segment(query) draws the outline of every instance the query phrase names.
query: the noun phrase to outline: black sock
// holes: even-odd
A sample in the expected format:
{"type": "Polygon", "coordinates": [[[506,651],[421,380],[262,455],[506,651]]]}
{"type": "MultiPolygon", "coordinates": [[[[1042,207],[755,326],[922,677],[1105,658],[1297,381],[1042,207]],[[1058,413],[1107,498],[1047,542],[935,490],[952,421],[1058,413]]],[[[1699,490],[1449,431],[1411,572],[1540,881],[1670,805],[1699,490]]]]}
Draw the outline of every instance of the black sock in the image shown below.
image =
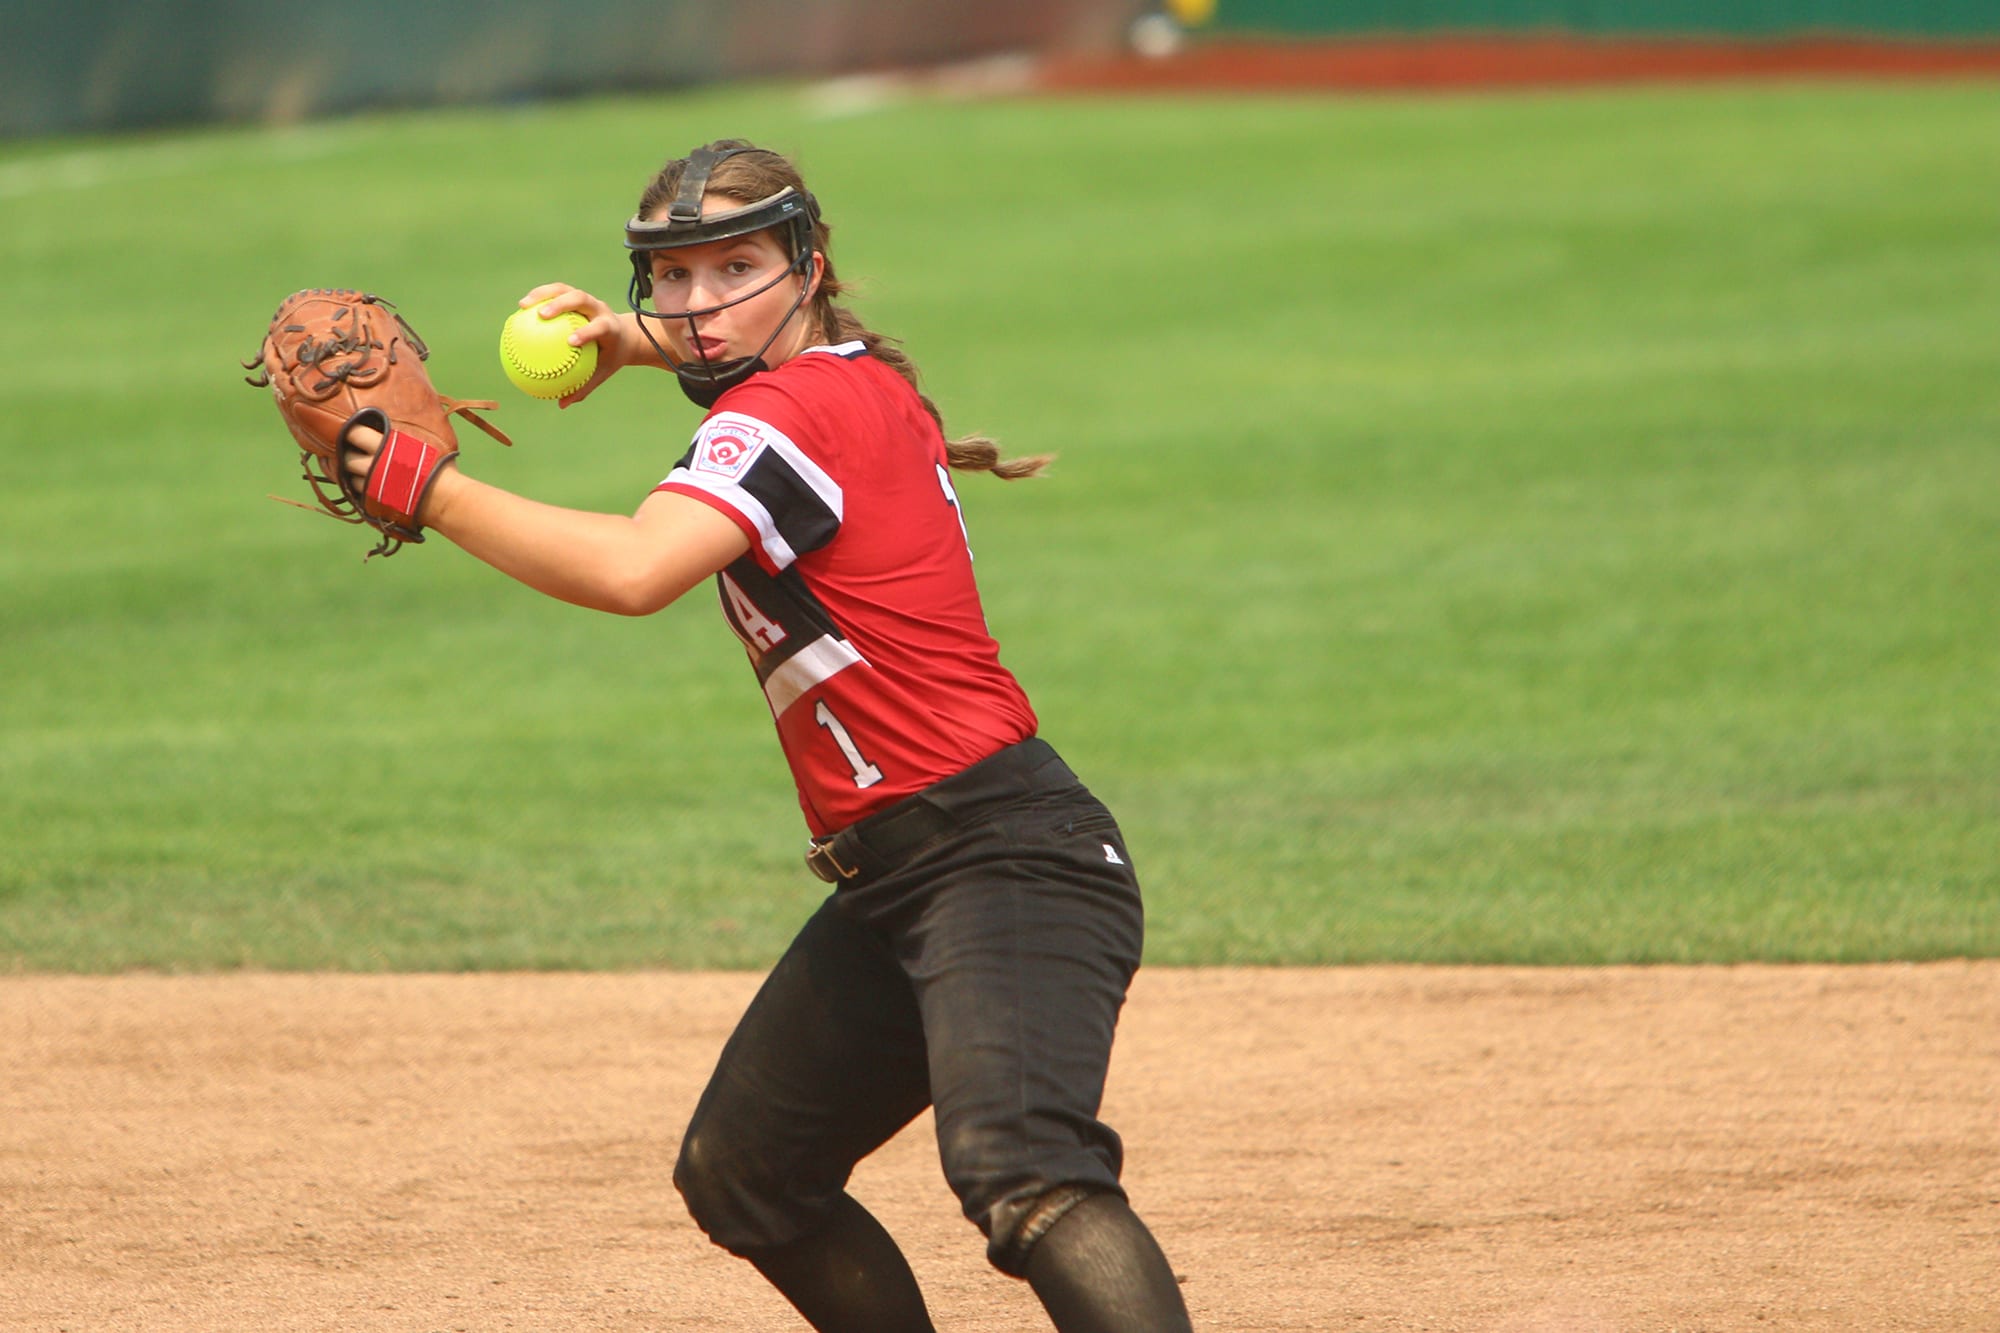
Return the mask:
{"type": "Polygon", "coordinates": [[[1076,1204],[1037,1241],[1029,1254],[1025,1276],[1060,1333],[1191,1333],[1191,1322],[1171,1267],[1148,1229],[1119,1195],[1099,1192],[1076,1204]]]}
{"type": "Polygon", "coordinates": [[[750,1254],[748,1259],[819,1333],[936,1333],[916,1281],[902,1252],[880,1223],[850,1196],[845,1195],[824,1226],[786,1245],[750,1254]]]}

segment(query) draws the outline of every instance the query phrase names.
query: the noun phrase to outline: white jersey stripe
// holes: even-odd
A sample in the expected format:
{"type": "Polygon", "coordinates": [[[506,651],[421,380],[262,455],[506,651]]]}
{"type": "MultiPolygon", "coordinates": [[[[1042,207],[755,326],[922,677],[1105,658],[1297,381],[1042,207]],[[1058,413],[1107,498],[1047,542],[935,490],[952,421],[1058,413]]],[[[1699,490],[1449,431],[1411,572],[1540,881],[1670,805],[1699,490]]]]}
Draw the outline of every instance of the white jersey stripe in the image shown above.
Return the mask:
{"type": "Polygon", "coordinates": [[[823,636],[802,648],[775,670],[762,684],[774,717],[780,717],[810,689],[850,666],[864,663],[865,659],[847,641],[829,636],[823,636]]]}
{"type": "Polygon", "coordinates": [[[841,487],[787,435],[765,421],[739,413],[722,412],[707,420],[697,433],[687,464],[675,468],[662,483],[688,486],[704,491],[741,515],[751,524],[772,568],[782,571],[798,557],[763,502],[744,484],[760,467],[783,466],[810,489],[838,523],[844,518],[844,497],[841,487]]]}

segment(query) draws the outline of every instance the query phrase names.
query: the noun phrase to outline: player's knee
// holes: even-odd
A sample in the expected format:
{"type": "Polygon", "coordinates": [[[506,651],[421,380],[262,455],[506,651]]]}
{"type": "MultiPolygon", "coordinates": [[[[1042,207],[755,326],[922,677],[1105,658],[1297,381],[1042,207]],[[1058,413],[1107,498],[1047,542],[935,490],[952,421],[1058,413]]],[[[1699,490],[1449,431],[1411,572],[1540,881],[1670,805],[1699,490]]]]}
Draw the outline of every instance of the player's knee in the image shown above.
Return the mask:
{"type": "Polygon", "coordinates": [[[1002,1272],[1018,1278],[1025,1275],[1030,1255],[1038,1242],[1076,1206],[1096,1194],[1108,1192],[1104,1186],[1086,1184],[1064,1184],[1009,1206],[997,1207],[992,1214],[993,1227],[989,1234],[988,1258],[1002,1272]]]}
{"type": "Polygon", "coordinates": [[[725,1136],[692,1127],[682,1142],[672,1178],[693,1220],[716,1244],[733,1251],[756,1246],[763,1240],[756,1220],[763,1210],[759,1203],[764,1188],[757,1175],[755,1158],[732,1147],[725,1136]]]}
{"type": "Polygon", "coordinates": [[[691,1130],[682,1141],[672,1176],[673,1183],[695,1221],[707,1230],[706,1218],[712,1211],[712,1201],[722,1189],[722,1171],[713,1147],[702,1137],[691,1130]]]}

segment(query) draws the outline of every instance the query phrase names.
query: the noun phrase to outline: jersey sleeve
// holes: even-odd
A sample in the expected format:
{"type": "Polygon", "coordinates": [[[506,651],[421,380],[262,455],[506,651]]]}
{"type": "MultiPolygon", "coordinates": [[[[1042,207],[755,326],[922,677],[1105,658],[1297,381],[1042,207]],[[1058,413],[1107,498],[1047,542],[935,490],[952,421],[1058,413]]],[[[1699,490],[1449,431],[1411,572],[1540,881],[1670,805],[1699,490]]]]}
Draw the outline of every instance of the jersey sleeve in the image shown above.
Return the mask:
{"type": "Polygon", "coordinates": [[[772,573],[782,572],[800,556],[825,545],[840,531],[845,502],[840,484],[807,450],[771,421],[739,411],[719,411],[703,421],[688,451],[656,489],[672,490],[708,503],[736,522],[749,538],[756,561],[772,573]]]}

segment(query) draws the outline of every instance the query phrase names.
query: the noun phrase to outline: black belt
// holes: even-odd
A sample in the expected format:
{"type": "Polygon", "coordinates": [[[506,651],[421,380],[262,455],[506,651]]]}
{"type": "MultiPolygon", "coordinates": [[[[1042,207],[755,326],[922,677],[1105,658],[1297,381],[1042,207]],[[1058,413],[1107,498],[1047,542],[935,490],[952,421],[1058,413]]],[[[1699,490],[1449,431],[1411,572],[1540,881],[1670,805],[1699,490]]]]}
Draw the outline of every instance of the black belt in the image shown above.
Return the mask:
{"type": "Polygon", "coordinates": [[[1052,747],[1036,736],[1004,749],[827,837],[814,840],[805,858],[809,870],[823,881],[837,885],[864,881],[895,869],[944,836],[967,825],[977,813],[1036,792],[1076,785],[1076,778],[1052,747]]]}

